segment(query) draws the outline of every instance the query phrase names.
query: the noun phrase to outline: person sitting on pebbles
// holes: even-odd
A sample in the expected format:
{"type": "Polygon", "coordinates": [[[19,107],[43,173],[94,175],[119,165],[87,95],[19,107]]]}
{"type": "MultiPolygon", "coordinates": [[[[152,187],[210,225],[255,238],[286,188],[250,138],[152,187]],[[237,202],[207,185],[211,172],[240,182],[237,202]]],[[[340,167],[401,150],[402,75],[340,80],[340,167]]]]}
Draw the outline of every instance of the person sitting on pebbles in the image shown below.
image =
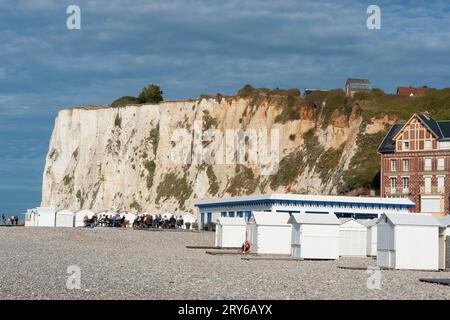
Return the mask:
{"type": "Polygon", "coordinates": [[[245,241],[242,246],[241,249],[242,247],[242,253],[248,253],[250,249],[251,246],[249,242],[247,241],[245,241]]]}

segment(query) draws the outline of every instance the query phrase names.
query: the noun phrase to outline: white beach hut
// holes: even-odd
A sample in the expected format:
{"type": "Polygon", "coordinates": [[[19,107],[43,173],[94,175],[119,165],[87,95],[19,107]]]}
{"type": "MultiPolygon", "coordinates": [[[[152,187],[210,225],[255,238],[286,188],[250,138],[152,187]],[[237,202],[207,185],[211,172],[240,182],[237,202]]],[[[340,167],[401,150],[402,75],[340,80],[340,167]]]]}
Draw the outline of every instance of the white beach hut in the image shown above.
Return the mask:
{"type": "Polygon", "coordinates": [[[335,260],[339,259],[339,239],[340,222],[334,214],[330,213],[328,214],[294,214],[289,218],[288,223],[292,224],[291,253],[292,257],[296,258],[311,259],[329,259],[335,260]]]}
{"type": "Polygon", "coordinates": [[[439,219],[439,221],[442,226],[440,229],[439,243],[440,253],[440,269],[449,269],[450,267],[450,215],[446,215],[439,219]]]}
{"type": "Polygon", "coordinates": [[[378,219],[369,219],[371,220],[366,220],[362,222],[361,223],[366,226],[367,230],[367,232],[366,255],[376,257],[377,255],[377,225],[378,219]]]}
{"type": "Polygon", "coordinates": [[[94,212],[90,210],[86,209],[84,209],[75,213],[75,227],[84,227],[84,217],[87,216],[90,220],[94,214],[94,212]]]}
{"type": "Polygon", "coordinates": [[[33,209],[37,211],[36,212],[35,222],[35,226],[44,227],[55,227],[56,211],[55,209],[51,208],[37,207],[39,208],[33,209]]]}
{"type": "Polygon", "coordinates": [[[438,270],[440,262],[439,259],[439,235],[441,226],[438,220],[431,215],[414,213],[415,214],[402,214],[386,213],[381,216],[378,222],[377,231],[378,236],[377,247],[377,265],[384,268],[397,269],[430,270],[438,270]]]}
{"type": "Polygon", "coordinates": [[[61,210],[56,213],[56,227],[74,227],[75,223],[75,213],[69,210],[61,210]]]}
{"type": "Polygon", "coordinates": [[[251,252],[259,254],[279,254],[290,255],[291,251],[291,224],[288,224],[289,217],[289,213],[255,212],[254,211],[249,222],[247,233],[247,239],[251,244],[251,252]]]}
{"type": "Polygon", "coordinates": [[[246,223],[244,218],[220,217],[217,222],[216,226],[215,235],[215,246],[223,248],[240,248],[245,241],[246,231],[246,223]]]}
{"type": "Polygon", "coordinates": [[[186,229],[186,223],[190,223],[190,228],[192,228],[192,224],[196,222],[197,220],[195,216],[189,213],[186,213],[182,215],[183,225],[182,224],[182,229],[186,229]]]}
{"type": "Polygon", "coordinates": [[[367,248],[367,228],[356,220],[352,219],[338,219],[341,221],[340,230],[340,256],[366,256],[367,248]]]}

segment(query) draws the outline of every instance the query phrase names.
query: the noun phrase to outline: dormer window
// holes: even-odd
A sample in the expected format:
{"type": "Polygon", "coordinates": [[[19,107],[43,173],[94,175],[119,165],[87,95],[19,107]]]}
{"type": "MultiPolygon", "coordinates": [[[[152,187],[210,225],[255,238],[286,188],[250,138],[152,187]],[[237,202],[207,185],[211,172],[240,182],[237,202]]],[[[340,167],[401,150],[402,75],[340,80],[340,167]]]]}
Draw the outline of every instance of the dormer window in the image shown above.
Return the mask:
{"type": "Polygon", "coordinates": [[[410,142],[408,141],[403,141],[403,150],[409,150],[410,148],[410,142]]]}

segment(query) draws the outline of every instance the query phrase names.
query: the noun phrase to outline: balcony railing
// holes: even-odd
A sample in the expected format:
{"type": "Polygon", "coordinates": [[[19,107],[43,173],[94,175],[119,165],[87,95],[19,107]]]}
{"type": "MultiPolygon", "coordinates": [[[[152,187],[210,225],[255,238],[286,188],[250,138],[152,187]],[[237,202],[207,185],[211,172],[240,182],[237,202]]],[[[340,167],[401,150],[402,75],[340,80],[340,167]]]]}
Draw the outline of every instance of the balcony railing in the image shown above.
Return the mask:
{"type": "Polygon", "coordinates": [[[420,192],[421,194],[434,195],[439,195],[444,193],[445,192],[445,188],[442,186],[428,186],[430,187],[421,186],[420,188],[420,192]]]}
{"type": "Polygon", "coordinates": [[[393,188],[389,186],[390,187],[385,187],[384,192],[388,194],[405,194],[405,195],[409,193],[409,188],[393,188]]]}

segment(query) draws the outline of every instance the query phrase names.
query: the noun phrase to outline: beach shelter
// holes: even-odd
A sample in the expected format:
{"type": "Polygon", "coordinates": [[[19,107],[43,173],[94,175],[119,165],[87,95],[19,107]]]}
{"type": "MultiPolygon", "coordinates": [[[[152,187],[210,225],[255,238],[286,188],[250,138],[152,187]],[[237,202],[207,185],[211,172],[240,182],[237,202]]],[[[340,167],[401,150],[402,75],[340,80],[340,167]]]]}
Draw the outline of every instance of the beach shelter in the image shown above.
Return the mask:
{"type": "Polygon", "coordinates": [[[441,224],[433,215],[414,213],[409,214],[391,213],[383,213],[379,219],[377,227],[377,265],[385,268],[396,269],[427,270],[438,270],[440,262],[439,259],[439,239],[441,224]]]}
{"type": "Polygon", "coordinates": [[[56,213],[56,227],[74,227],[75,223],[75,213],[69,210],[61,210],[56,213]]]}
{"type": "Polygon", "coordinates": [[[246,223],[244,218],[228,217],[219,217],[216,225],[215,236],[215,246],[223,248],[240,248],[245,241],[246,231],[246,223]]]}
{"type": "Polygon", "coordinates": [[[356,220],[352,219],[338,219],[341,221],[340,230],[340,256],[366,256],[367,248],[367,228],[362,224],[356,220]]]}
{"type": "Polygon", "coordinates": [[[107,210],[103,210],[105,211],[101,211],[94,214],[98,215],[96,216],[100,218],[103,216],[106,216],[110,218],[116,216],[117,214],[118,213],[113,211],[107,210]]]}
{"type": "Polygon", "coordinates": [[[75,213],[75,227],[84,227],[84,217],[87,216],[90,220],[94,214],[94,212],[90,210],[86,209],[83,210],[81,210],[75,213]]]}
{"type": "Polygon", "coordinates": [[[125,216],[125,221],[127,221],[130,223],[128,224],[131,228],[133,224],[133,223],[137,216],[137,214],[127,211],[125,211],[123,212],[120,213],[121,218],[123,216],[125,216]]]}
{"type": "Polygon", "coordinates": [[[377,255],[377,225],[378,219],[371,219],[363,221],[361,223],[366,226],[367,230],[366,256],[372,256],[376,257],[377,255]]]}
{"type": "Polygon", "coordinates": [[[192,224],[196,222],[197,220],[195,216],[189,213],[184,213],[186,214],[183,214],[181,218],[182,218],[183,222],[182,229],[186,229],[186,223],[190,223],[190,228],[192,228],[192,224]]]}
{"type": "Polygon", "coordinates": [[[37,217],[36,222],[36,226],[43,227],[55,227],[56,214],[56,210],[52,208],[39,207],[35,209],[36,211],[37,217]]]}
{"type": "Polygon", "coordinates": [[[37,211],[34,207],[34,209],[28,209],[26,214],[25,215],[25,226],[28,227],[32,227],[37,226],[37,222],[38,216],[37,211]]]}
{"type": "Polygon", "coordinates": [[[247,239],[251,244],[251,252],[259,254],[279,254],[290,255],[291,251],[291,224],[288,224],[289,217],[289,213],[255,212],[254,211],[250,220],[247,233],[248,238],[247,239]]]}
{"type": "Polygon", "coordinates": [[[339,259],[339,255],[340,223],[337,217],[333,213],[323,214],[299,214],[295,213],[289,218],[288,223],[292,225],[291,250],[291,254],[293,258],[314,259],[326,259],[335,260],[339,259]]]}

